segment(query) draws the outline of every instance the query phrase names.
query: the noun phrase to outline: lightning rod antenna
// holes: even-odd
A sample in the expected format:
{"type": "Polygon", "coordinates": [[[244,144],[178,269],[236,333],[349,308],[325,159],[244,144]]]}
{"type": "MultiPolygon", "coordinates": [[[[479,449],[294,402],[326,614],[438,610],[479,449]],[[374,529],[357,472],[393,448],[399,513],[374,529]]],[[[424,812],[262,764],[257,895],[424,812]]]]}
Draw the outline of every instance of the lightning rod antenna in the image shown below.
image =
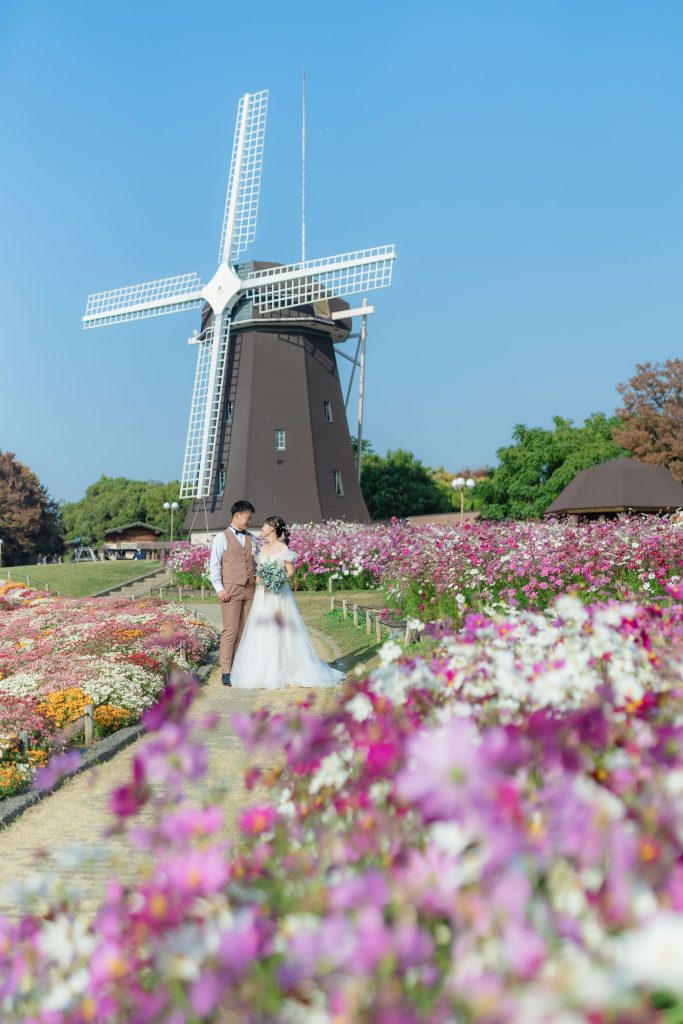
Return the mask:
{"type": "Polygon", "coordinates": [[[301,261],[305,263],[306,257],[306,234],[305,211],[305,187],[306,181],[305,177],[306,145],[306,76],[305,67],[302,70],[302,128],[301,151],[301,261]]]}

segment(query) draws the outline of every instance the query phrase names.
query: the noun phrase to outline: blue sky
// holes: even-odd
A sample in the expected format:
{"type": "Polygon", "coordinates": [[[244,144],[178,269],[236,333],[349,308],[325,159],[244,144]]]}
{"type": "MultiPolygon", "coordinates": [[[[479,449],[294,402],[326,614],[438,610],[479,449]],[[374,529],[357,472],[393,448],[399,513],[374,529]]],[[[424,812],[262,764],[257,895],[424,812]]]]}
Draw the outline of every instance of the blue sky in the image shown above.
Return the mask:
{"type": "Polygon", "coordinates": [[[0,446],[31,466],[57,499],[75,500],[102,474],[165,480],[179,477],[196,352],[184,343],[198,322],[193,312],[84,332],[79,324],[87,293],[196,270],[207,280],[215,269],[237,100],[244,91],[271,90],[257,240],[244,257],[291,262],[299,257],[300,73],[305,64],[308,84],[308,255],[312,258],[395,241],[399,256],[391,289],[370,295],[378,309],[369,326],[366,434],[378,451],[406,447],[428,464],[452,469],[491,463],[517,422],[547,426],[555,414],[576,419],[616,408],[616,384],[630,377],[637,362],[678,357],[683,316],[681,261],[683,245],[683,5],[676,2],[495,0],[379,4],[233,3],[226,0],[120,0],[110,4],[79,0],[0,0],[0,446]]]}

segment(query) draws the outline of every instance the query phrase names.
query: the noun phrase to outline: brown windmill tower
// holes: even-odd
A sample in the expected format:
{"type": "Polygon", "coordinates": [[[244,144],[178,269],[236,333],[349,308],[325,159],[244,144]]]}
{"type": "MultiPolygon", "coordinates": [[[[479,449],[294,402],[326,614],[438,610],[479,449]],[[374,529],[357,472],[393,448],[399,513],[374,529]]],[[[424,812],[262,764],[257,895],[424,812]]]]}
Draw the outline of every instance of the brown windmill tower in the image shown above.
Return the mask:
{"type": "Polygon", "coordinates": [[[363,324],[355,358],[350,361],[363,372],[366,316],[371,306],[353,310],[340,297],[390,285],[395,253],[392,245],[287,265],[235,262],[255,236],[268,95],[266,91],[243,96],[239,103],[217,272],[207,285],[194,273],[91,295],[83,319],[85,328],[203,307],[201,331],[189,340],[198,350],[180,496],[194,499],[185,524],[193,536],[212,535],[226,525],[233,500],[247,498],[256,506],[256,524],[275,512],[291,522],[317,522],[327,519],[368,520],[352,452],[334,345],[349,338],[352,314],[360,313],[363,324]]]}

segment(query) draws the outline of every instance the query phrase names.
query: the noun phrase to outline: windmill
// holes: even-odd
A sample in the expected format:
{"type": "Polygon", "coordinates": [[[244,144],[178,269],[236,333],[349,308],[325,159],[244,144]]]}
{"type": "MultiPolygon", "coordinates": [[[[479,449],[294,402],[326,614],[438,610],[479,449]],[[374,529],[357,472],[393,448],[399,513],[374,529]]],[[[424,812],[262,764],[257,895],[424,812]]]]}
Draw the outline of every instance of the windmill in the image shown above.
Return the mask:
{"type": "Polygon", "coordinates": [[[367,304],[353,311],[341,297],[389,286],[396,252],[393,244],[286,265],[236,262],[255,237],[266,122],[268,91],[245,94],[239,102],[216,273],[206,285],[195,272],[89,295],[83,322],[86,329],[203,307],[201,327],[188,342],[197,346],[197,361],[179,496],[194,499],[185,524],[195,535],[224,528],[231,502],[246,497],[257,507],[257,522],[276,512],[291,521],[306,522],[340,518],[364,521],[368,518],[354,466],[343,399],[334,346],[350,337],[351,315],[361,313],[362,327],[354,364],[363,368],[367,304]]]}

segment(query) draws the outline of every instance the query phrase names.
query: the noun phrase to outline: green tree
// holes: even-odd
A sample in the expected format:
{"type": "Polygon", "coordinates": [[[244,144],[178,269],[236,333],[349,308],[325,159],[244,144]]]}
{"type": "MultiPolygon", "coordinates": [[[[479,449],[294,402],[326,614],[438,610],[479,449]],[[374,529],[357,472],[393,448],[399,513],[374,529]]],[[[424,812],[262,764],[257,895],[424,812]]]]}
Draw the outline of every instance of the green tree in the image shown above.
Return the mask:
{"type": "Polygon", "coordinates": [[[619,426],[619,420],[596,412],[580,426],[575,426],[571,420],[555,416],[552,429],[531,428],[519,423],[513,431],[513,444],[498,451],[499,464],[477,485],[473,500],[485,518],[500,520],[505,518],[520,519],[536,518],[542,516],[547,507],[579,471],[628,453],[613,441],[611,432],[619,426]]]}
{"type": "MultiPolygon", "coordinates": [[[[179,484],[176,480],[167,484],[155,481],[140,481],[104,476],[87,488],[84,498],[77,502],[65,504],[62,509],[62,518],[67,538],[81,537],[85,543],[101,544],[106,530],[132,522],[141,521],[160,527],[170,536],[170,513],[163,509],[164,501],[178,501],[179,484]]],[[[180,501],[180,508],[174,515],[174,539],[179,539],[188,501],[180,501]]]]}
{"type": "Polygon", "coordinates": [[[389,451],[384,459],[376,454],[369,454],[363,461],[361,488],[371,519],[387,519],[393,516],[401,517],[451,511],[450,499],[433,479],[430,471],[411,453],[400,449],[394,452],[389,451]]]}
{"type": "MultiPolygon", "coordinates": [[[[370,454],[374,454],[374,450],[370,441],[366,439],[363,439],[362,446],[363,457],[370,454]]],[[[358,446],[358,440],[356,435],[351,435],[350,439],[351,441],[351,445],[354,456],[357,456],[358,446]]]]}
{"type": "Polygon", "coordinates": [[[62,532],[59,506],[51,499],[35,473],[16,459],[12,452],[0,452],[0,538],[2,542],[2,560],[5,565],[17,565],[32,562],[38,554],[51,555],[62,551],[62,532]]]}

